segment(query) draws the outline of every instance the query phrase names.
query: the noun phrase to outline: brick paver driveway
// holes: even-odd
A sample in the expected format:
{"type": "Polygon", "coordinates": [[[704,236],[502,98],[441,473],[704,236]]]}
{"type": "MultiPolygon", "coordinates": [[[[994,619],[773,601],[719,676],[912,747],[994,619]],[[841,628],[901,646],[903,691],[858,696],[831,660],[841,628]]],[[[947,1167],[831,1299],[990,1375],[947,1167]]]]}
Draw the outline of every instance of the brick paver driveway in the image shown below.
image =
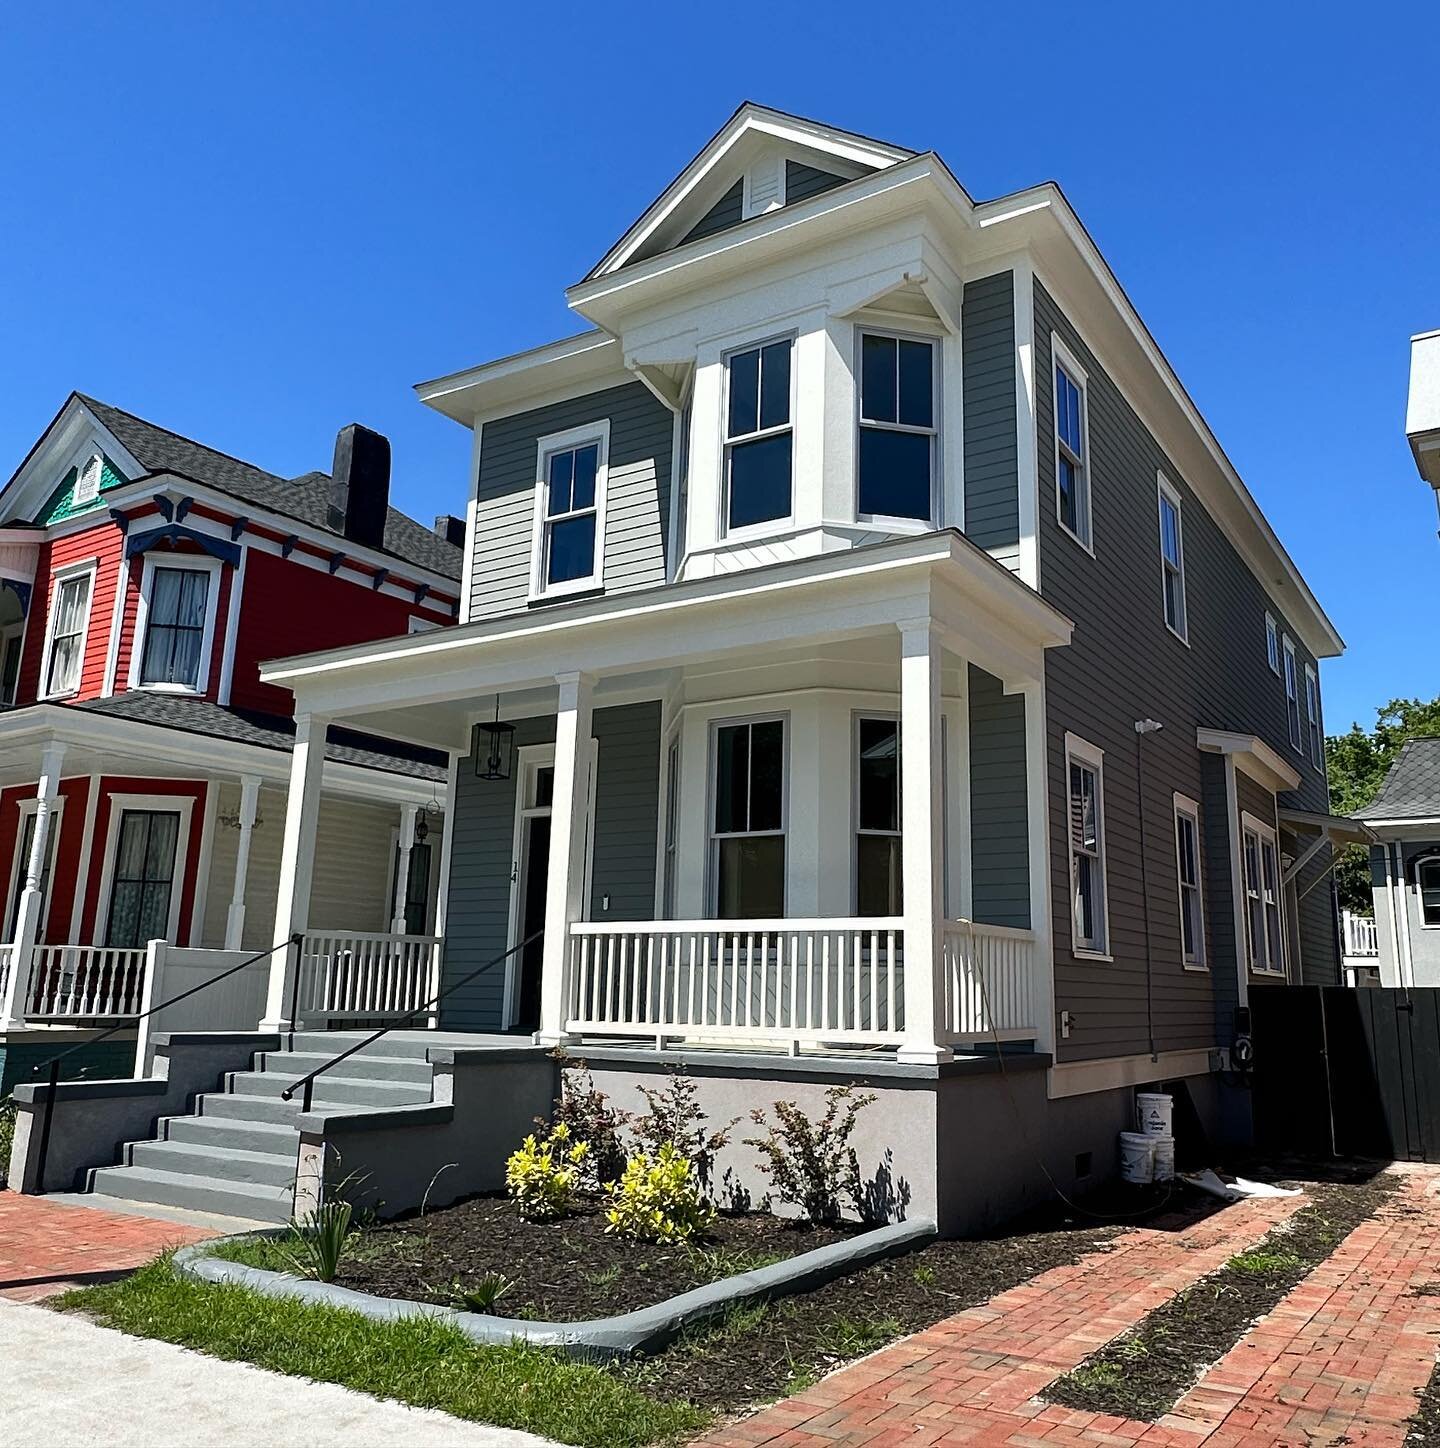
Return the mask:
{"type": "Polygon", "coordinates": [[[814,1388],[710,1434],[703,1448],[747,1448],[774,1443],[789,1448],[875,1448],[965,1445],[1164,1444],[1184,1448],[1259,1448],[1263,1445],[1399,1445],[1440,1346],[1440,1297],[1415,1293],[1440,1277],[1440,1171],[1405,1166],[1402,1190],[1264,1318],[1157,1424],[1137,1422],[1043,1404],[1036,1396],[1050,1383],[1168,1299],[1249,1246],[1304,1204],[1296,1199],[1250,1200],[1175,1234],[1146,1229],[1127,1232],[1109,1249],[1053,1271],[830,1375],[814,1388]]]}

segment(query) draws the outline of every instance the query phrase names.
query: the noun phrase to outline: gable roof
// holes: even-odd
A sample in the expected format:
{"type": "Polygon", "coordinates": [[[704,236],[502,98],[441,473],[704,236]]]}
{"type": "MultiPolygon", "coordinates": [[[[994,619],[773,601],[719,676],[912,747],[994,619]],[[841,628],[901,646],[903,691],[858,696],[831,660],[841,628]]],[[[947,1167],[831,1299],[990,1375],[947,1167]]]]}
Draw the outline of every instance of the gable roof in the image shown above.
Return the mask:
{"type": "Polygon", "coordinates": [[[1440,737],[1425,736],[1410,739],[1403,744],[1383,782],[1379,792],[1369,805],[1353,812],[1356,818],[1379,821],[1422,820],[1440,819],[1440,737]]]}

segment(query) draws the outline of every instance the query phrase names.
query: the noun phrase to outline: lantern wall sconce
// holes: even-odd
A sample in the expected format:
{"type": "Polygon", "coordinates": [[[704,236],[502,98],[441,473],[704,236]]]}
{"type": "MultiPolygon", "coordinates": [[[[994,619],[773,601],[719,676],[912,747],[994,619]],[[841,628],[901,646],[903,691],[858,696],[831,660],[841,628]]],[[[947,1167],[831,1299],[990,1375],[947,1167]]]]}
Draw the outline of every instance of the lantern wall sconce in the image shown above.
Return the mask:
{"type": "Polygon", "coordinates": [[[497,694],[494,720],[489,723],[478,723],[473,728],[473,748],[476,778],[489,781],[505,781],[511,778],[513,761],[515,726],[499,719],[499,698],[497,694]]]}

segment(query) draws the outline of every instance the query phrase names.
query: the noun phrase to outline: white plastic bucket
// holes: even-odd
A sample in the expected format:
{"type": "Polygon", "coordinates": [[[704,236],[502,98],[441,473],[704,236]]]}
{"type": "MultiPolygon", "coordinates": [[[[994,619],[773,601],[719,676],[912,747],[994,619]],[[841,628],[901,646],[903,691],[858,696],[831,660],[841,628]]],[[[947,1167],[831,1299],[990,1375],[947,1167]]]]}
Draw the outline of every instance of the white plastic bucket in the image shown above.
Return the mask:
{"type": "Polygon", "coordinates": [[[1150,1184],[1154,1178],[1154,1145],[1156,1138],[1144,1133],[1122,1132],[1119,1136],[1120,1173],[1122,1180],[1134,1184],[1150,1184]]]}
{"type": "Polygon", "coordinates": [[[1136,1098],[1138,1131],[1153,1136],[1172,1136],[1173,1100],[1170,1094],[1138,1092],[1136,1098]]]}
{"type": "Polygon", "coordinates": [[[1153,1179],[1156,1183],[1173,1181],[1175,1175],[1175,1144],[1173,1136],[1153,1136],[1149,1139],[1153,1142],[1153,1179]]]}

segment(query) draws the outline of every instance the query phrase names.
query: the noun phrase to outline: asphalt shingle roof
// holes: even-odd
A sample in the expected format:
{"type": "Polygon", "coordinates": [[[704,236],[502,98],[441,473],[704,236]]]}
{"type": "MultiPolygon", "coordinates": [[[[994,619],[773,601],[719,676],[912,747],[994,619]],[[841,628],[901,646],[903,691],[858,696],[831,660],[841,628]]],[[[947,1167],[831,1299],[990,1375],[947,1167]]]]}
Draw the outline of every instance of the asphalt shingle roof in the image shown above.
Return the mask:
{"type": "Polygon", "coordinates": [[[1377,820],[1431,819],[1440,817],[1440,737],[1417,737],[1405,742],[1394,760],[1378,794],[1368,806],[1354,812],[1357,818],[1377,820]]]}
{"type": "MultiPolygon", "coordinates": [[[[215,488],[235,498],[333,533],[328,522],[330,475],[316,470],[288,480],[205,446],[89,396],[75,394],[148,471],[174,473],[215,488]]],[[[461,576],[463,551],[393,506],[389,508],[384,539],[385,551],[408,563],[458,581],[461,576]]]]}
{"type": "MultiPolygon", "coordinates": [[[[294,722],[290,718],[217,705],[207,700],[139,690],[69,706],[98,714],[290,753],[294,745],[294,722]]],[[[326,759],[437,782],[445,781],[447,772],[444,754],[404,745],[332,726],[326,743],[326,759]]]]}

